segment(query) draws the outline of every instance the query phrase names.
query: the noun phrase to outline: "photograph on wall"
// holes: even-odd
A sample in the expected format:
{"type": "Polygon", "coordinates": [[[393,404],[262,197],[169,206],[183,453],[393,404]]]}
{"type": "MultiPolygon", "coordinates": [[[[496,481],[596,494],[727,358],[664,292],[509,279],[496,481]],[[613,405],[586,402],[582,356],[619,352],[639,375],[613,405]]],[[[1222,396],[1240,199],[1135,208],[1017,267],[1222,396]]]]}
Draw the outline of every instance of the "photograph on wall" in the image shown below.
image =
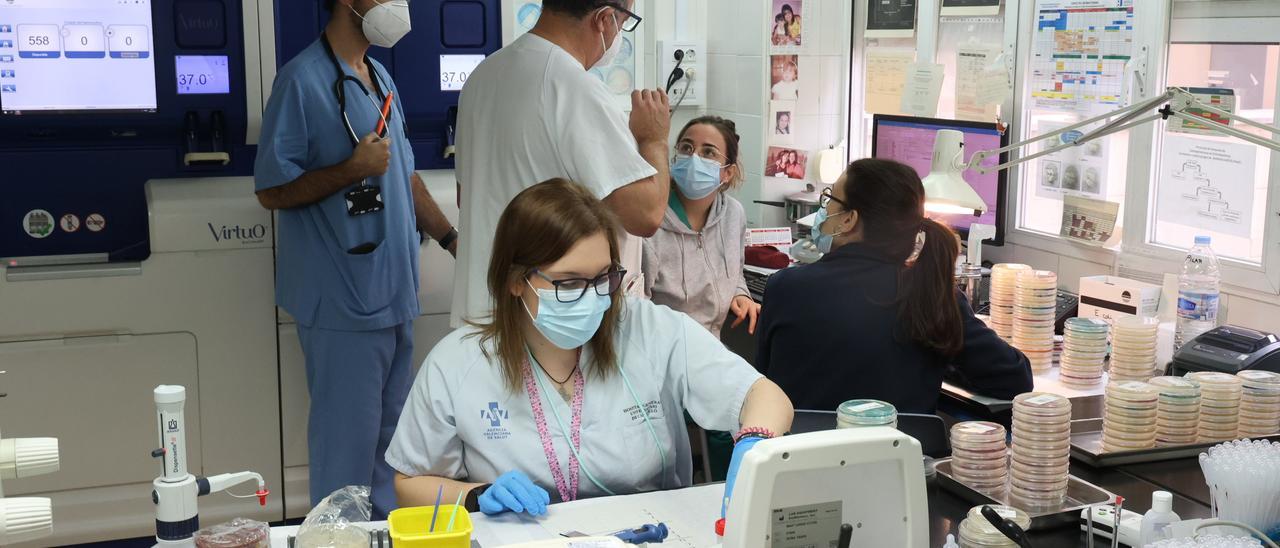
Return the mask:
{"type": "Polygon", "coordinates": [[[1001,6],[1002,0],[942,0],[940,16],[990,16],[999,15],[1001,6]]]}
{"type": "Polygon", "coordinates": [[[768,151],[765,169],[765,175],[770,177],[796,179],[801,180],[805,179],[808,156],[806,152],[792,148],[771,146],[768,151]]]}
{"type": "Polygon", "coordinates": [[[770,43],[772,53],[792,53],[801,52],[806,43],[803,31],[805,23],[809,20],[805,7],[810,0],[772,0],[772,9],[769,13],[770,43]]]}
{"type": "MultiPolygon", "coordinates": [[[[1057,198],[1068,195],[1099,199],[1106,199],[1106,178],[1109,155],[1106,137],[1086,142],[1077,146],[1072,146],[1038,159],[1036,168],[1039,181],[1036,194],[1042,197],[1057,198]]],[[[1037,126],[1037,135],[1043,135],[1067,127],[1067,123],[1040,122],[1037,126]]],[[[1042,147],[1047,148],[1060,145],[1068,135],[1074,137],[1074,132],[1069,132],[1047,142],[1042,147]]]]}
{"type": "Polygon", "coordinates": [[[770,115],[769,120],[770,125],[769,136],[769,143],[775,145],[790,145],[794,142],[793,131],[794,115],[796,111],[796,101],[771,101],[770,115]]]}
{"type": "Polygon", "coordinates": [[[771,99],[777,101],[798,101],[800,88],[799,59],[798,55],[771,55],[770,71],[771,99]]]}
{"type": "Polygon", "coordinates": [[[869,38],[908,38],[914,36],[916,21],[917,0],[869,0],[868,12],[865,36],[869,38]]]}

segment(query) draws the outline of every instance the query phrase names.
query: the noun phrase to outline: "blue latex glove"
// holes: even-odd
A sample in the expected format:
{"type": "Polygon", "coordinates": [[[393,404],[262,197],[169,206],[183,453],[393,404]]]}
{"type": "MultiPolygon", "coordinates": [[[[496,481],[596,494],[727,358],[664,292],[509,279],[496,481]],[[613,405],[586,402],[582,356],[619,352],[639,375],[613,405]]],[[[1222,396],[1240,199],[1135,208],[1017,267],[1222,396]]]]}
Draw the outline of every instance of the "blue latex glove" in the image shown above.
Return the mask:
{"type": "Polygon", "coordinates": [[[727,471],[725,486],[725,492],[722,504],[721,518],[725,517],[729,503],[736,481],[736,477],[744,455],[757,443],[763,440],[763,438],[752,436],[743,439],[736,444],[733,451],[730,464],[727,471]]]}
{"type": "Polygon", "coordinates": [[[510,511],[518,513],[524,512],[534,516],[545,515],[550,499],[548,492],[535,484],[524,474],[518,471],[509,471],[498,478],[478,498],[479,509],[486,515],[495,515],[510,511]]]}

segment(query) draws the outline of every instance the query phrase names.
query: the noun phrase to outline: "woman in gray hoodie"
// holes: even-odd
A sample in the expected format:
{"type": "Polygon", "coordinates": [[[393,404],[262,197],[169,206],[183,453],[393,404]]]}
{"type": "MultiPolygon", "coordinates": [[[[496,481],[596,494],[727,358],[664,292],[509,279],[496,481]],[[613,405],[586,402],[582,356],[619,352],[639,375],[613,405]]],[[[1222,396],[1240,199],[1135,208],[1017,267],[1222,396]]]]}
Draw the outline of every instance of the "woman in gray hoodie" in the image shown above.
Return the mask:
{"type": "Polygon", "coordinates": [[[728,314],[732,312],[736,318],[733,328],[748,320],[748,331],[753,334],[760,305],[752,301],[743,276],[746,222],[742,205],[724,192],[743,180],[739,162],[739,138],[733,121],[714,116],[703,116],[690,121],[680,132],[671,169],[673,182],[667,210],[659,231],[644,242],[642,265],[647,294],[656,303],[686,313],[718,337],[728,314]]]}

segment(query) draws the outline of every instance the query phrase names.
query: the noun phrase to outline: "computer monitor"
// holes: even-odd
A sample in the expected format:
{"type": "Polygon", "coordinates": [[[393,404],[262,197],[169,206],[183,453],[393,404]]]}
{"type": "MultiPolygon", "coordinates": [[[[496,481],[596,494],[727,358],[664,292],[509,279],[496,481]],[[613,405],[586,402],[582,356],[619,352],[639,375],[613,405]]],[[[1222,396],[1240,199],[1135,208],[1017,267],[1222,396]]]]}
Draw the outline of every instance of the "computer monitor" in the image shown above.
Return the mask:
{"type": "MultiPolygon", "coordinates": [[[[1007,134],[1002,136],[995,123],[987,123],[904,116],[876,114],[873,119],[872,157],[895,160],[913,167],[922,179],[929,174],[936,132],[943,129],[957,130],[964,134],[965,162],[977,151],[998,149],[1008,144],[1007,134]]],[[[966,214],[942,214],[930,213],[931,217],[951,227],[965,237],[971,224],[976,222],[996,226],[995,239],[983,241],[988,245],[1003,245],[1007,176],[1005,171],[980,174],[973,170],[965,170],[962,176],[987,204],[987,211],[979,217],[966,214]]],[[[1007,160],[1007,155],[1003,154],[998,158],[988,158],[982,165],[994,166],[1007,160]]]]}
{"type": "Polygon", "coordinates": [[[156,71],[152,43],[152,0],[6,0],[0,3],[0,112],[6,115],[46,113],[155,111],[157,107],[156,71]]]}

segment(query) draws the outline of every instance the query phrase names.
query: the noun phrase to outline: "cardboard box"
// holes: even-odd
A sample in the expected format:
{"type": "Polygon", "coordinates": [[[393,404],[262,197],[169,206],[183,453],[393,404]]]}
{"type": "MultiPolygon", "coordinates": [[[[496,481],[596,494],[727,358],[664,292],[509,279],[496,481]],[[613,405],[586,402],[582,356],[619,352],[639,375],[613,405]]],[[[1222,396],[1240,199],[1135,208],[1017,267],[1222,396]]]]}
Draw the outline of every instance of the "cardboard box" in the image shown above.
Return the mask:
{"type": "Polygon", "coordinates": [[[1114,276],[1093,276],[1080,278],[1080,290],[1079,317],[1093,317],[1102,319],[1113,325],[1116,318],[1128,316],[1149,317],[1157,317],[1162,290],[1160,286],[1114,276]]]}

